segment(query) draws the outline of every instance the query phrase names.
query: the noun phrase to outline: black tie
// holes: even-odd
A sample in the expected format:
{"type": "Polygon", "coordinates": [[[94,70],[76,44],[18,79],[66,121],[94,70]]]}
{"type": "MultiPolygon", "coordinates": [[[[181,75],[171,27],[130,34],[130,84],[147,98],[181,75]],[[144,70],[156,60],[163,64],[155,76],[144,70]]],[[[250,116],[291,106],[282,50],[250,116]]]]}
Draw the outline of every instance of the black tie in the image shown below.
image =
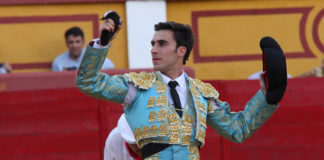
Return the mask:
{"type": "Polygon", "coordinates": [[[182,109],[180,99],[178,94],[176,90],[177,89],[175,89],[178,84],[177,81],[170,81],[168,84],[168,85],[170,88],[172,98],[174,103],[174,108],[175,106],[176,111],[181,118],[182,116],[182,109]]]}

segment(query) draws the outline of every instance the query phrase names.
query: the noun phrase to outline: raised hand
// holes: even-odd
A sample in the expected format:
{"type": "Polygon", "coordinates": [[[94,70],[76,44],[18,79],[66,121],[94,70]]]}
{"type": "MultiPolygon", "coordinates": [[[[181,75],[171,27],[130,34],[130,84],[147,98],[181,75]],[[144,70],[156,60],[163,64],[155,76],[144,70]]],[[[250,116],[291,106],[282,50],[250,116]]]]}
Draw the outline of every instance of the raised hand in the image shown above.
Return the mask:
{"type": "Polygon", "coordinates": [[[99,31],[100,29],[100,43],[102,46],[106,46],[116,35],[116,33],[120,30],[121,26],[121,21],[119,16],[116,12],[112,11],[107,11],[101,20],[104,20],[104,23],[100,26],[99,31]]]}
{"type": "Polygon", "coordinates": [[[273,38],[269,37],[263,37],[260,42],[260,46],[262,50],[263,62],[263,68],[264,74],[262,74],[264,80],[262,81],[266,84],[262,87],[261,80],[260,78],[261,89],[266,87],[266,94],[265,94],[267,102],[270,104],[276,104],[280,102],[284,94],[286,88],[287,82],[287,73],[285,56],[283,51],[280,46],[273,38]]]}

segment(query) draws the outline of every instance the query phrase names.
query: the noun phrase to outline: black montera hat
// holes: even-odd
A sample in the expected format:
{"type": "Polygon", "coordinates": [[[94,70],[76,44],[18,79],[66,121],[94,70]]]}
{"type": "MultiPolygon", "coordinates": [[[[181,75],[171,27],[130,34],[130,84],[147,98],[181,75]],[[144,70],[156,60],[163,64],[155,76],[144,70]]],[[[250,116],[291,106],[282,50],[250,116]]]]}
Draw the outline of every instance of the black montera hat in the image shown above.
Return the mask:
{"type": "Polygon", "coordinates": [[[287,79],[286,62],[284,53],[279,45],[273,38],[269,37],[265,37],[260,40],[260,46],[262,50],[263,64],[263,71],[266,71],[265,76],[266,94],[266,99],[269,104],[275,104],[279,103],[283,96],[287,85],[287,79]]]}

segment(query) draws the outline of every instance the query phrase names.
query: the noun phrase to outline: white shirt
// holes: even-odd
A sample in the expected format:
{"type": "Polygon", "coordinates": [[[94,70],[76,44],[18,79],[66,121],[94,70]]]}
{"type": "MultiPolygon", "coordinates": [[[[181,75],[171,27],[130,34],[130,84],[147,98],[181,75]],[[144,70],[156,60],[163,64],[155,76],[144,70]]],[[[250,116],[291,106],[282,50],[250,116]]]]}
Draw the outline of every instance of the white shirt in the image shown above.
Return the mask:
{"type": "Polygon", "coordinates": [[[0,74],[6,74],[7,72],[5,68],[4,67],[0,67],[0,74]]]}
{"type": "MultiPolygon", "coordinates": [[[[178,93],[181,104],[181,107],[184,109],[186,105],[187,95],[187,86],[184,73],[183,71],[182,74],[180,76],[173,80],[168,77],[162,73],[160,72],[158,72],[161,76],[164,83],[167,84],[169,83],[171,81],[177,81],[178,85],[176,87],[177,93],[178,93]]],[[[174,103],[171,94],[170,87],[167,85],[168,95],[168,100],[171,105],[174,106],[174,103]]]]}
{"type": "Polygon", "coordinates": [[[119,129],[118,131],[117,127],[111,131],[106,140],[106,142],[104,152],[104,160],[135,160],[134,158],[130,156],[129,152],[126,147],[125,142],[125,141],[120,134],[119,129]]]}
{"type": "MultiPolygon", "coordinates": [[[[248,80],[252,80],[259,79],[260,75],[263,71],[259,71],[257,72],[256,72],[252,74],[248,77],[248,80]]],[[[291,78],[292,76],[288,74],[287,73],[287,78],[291,78]]]]}
{"type": "MultiPolygon", "coordinates": [[[[64,68],[78,68],[83,56],[85,52],[85,50],[84,48],[81,54],[77,60],[72,60],[69,55],[69,51],[65,52],[54,59],[53,63],[52,64],[52,71],[54,71],[58,72],[63,71],[64,68]]],[[[114,68],[114,64],[107,58],[106,58],[102,67],[102,70],[108,69],[112,69],[114,68]]]]}

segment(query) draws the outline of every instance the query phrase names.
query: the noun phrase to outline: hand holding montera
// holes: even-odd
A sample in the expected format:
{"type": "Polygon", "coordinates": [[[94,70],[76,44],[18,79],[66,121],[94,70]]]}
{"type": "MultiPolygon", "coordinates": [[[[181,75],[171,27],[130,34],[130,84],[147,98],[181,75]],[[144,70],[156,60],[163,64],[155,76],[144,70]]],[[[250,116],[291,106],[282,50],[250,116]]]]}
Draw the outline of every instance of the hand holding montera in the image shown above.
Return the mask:
{"type": "Polygon", "coordinates": [[[106,46],[117,34],[121,27],[121,23],[122,23],[118,14],[116,14],[118,13],[113,11],[109,11],[107,12],[106,12],[101,20],[104,20],[104,23],[100,26],[99,31],[100,29],[100,43],[102,46],[106,46]]]}
{"type": "Polygon", "coordinates": [[[260,75],[262,76],[260,82],[261,90],[267,94],[265,94],[266,98],[266,99],[269,104],[277,104],[280,102],[284,95],[287,84],[287,70],[285,56],[283,51],[277,41],[275,40],[271,37],[263,37],[260,42],[260,47],[262,51],[263,67],[263,69],[264,73],[260,75]]]}

